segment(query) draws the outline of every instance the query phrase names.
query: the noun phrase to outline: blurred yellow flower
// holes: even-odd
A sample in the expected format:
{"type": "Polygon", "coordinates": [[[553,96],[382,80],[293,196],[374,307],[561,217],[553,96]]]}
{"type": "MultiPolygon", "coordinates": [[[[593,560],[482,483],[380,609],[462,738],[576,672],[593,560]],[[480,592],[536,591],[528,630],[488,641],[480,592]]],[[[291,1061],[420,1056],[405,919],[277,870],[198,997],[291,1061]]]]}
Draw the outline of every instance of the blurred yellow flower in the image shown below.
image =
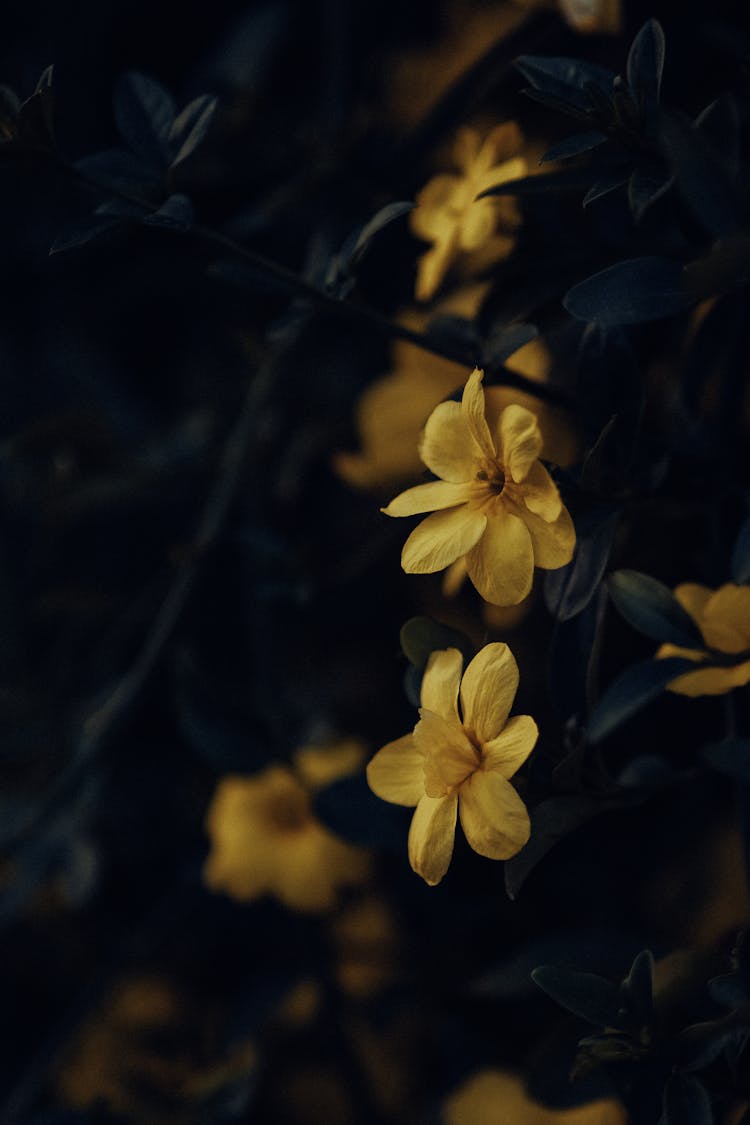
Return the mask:
{"type": "MultiPolygon", "coordinates": [[[[689,696],[723,694],[750,681],[750,586],[739,586],[729,583],[714,591],[699,584],[687,583],[677,587],[674,592],[676,598],[698,625],[708,650],[713,650],[713,656],[735,657],[734,662],[728,662],[719,667],[712,667],[686,673],[671,681],[667,686],[670,691],[689,696]]],[[[712,659],[712,653],[704,650],[683,648],[672,644],[663,644],[656,653],[657,658],[679,656],[699,663],[712,659]]]]}
{"type": "Polygon", "coordinates": [[[444,401],[428,417],[420,447],[420,457],[439,480],[411,488],[399,495],[382,511],[389,516],[402,517],[428,512],[432,513],[413,530],[402,549],[402,568],[408,573],[431,573],[445,569],[464,557],[468,575],[484,600],[497,605],[513,605],[521,602],[531,589],[534,566],[555,570],[571,560],[575,544],[575,529],[553,481],[538,458],[543,444],[536,415],[522,406],[510,405],[500,412],[493,438],[486,416],[481,370],[476,369],[465,385],[461,404],[444,401]]]}
{"type": "Polygon", "coordinates": [[[173,1125],[195,1125],[205,1119],[205,1101],[222,1088],[255,1071],[258,1053],[251,1042],[239,1042],[227,1053],[216,1055],[208,1049],[203,1032],[206,1022],[197,1008],[185,998],[184,992],[162,977],[146,974],[129,976],[118,983],[91,1016],[84,1021],[63,1058],[55,1079],[59,1096],[66,1105],[81,1109],[106,1107],[128,1121],[144,1125],[152,1125],[156,1120],[173,1125]]]}
{"type": "MultiPolygon", "coordinates": [[[[393,365],[390,372],[367,387],[357,403],[357,426],[361,448],[359,452],[338,452],[333,459],[334,471],[353,488],[374,489],[400,484],[417,475],[421,468],[418,450],[419,435],[431,411],[465,381],[465,368],[460,364],[429,353],[407,341],[397,341],[393,347],[393,365]]],[[[499,386],[486,389],[487,408],[498,413],[505,406],[516,403],[537,412],[545,458],[563,466],[572,465],[578,454],[578,442],[569,414],[563,410],[539,401],[525,391],[499,386]]],[[[506,368],[536,381],[545,382],[550,368],[549,351],[541,340],[534,338],[506,361],[506,368]]],[[[474,285],[458,291],[435,308],[433,312],[474,318],[487,286],[474,285]]],[[[425,314],[410,310],[399,317],[400,322],[417,331],[423,331],[427,321],[425,314]]]]}
{"type": "Polygon", "coordinates": [[[526,8],[557,7],[565,20],[574,30],[584,34],[618,34],[622,27],[622,0],[556,0],[514,0],[517,4],[526,8]]]}
{"type": "Polygon", "coordinates": [[[534,1101],[526,1092],[520,1079],[511,1073],[488,1068],[478,1072],[463,1084],[446,1102],[442,1115],[443,1125],[627,1125],[627,1116],[621,1104],[613,1099],[600,1099],[578,1107],[567,1109],[550,1109],[534,1101]]]}
{"type": "Polygon", "coordinates": [[[438,884],[447,870],[452,855],[457,814],[471,848],[490,859],[506,859],[516,854],[529,841],[530,825],[526,807],[509,780],[530,755],[538,736],[537,725],[529,715],[508,717],[518,686],[518,667],[508,646],[500,642],[485,646],[468,665],[462,677],[462,654],[455,648],[437,651],[431,655],[422,681],[420,719],[412,732],[379,749],[367,768],[367,781],[374,794],[389,802],[415,808],[408,837],[409,860],[414,871],[430,885],[438,884]]]}
{"type": "Polygon", "coordinates": [[[457,173],[442,173],[431,179],[417,196],[417,207],[409,214],[412,233],[432,244],[432,248],[419,259],[415,295],[420,302],[430,300],[439,288],[452,264],[463,254],[482,250],[484,266],[509,255],[513,247],[515,232],[521,221],[517,203],[511,196],[489,197],[477,201],[476,196],[489,187],[524,176],[527,170],[526,160],[519,154],[523,145],[522,133],[514,122],[507,122],[493,128],[483,141],[478,131],[467,126],[458,132],[453,152],[457,173]]]}
{"type": "Polygon", "coordinates": [[[338,839],[315,818],[312,803],[312,792],[338,778],[355,772],[363,762],[364,750],[357,742],[347,741],[329,746],[305,747],[296,754],[293,768],[274,764],[255,776],[226,775],[219,783],[207,813],[206,826],[212,845],[202,873],[206,884],[213,891],[222,891],[244,903],[269,893],[291,909],[306,912],[321,912],[334,905],[338,888],[364,880],[369,868],[369,857],[364,851],[338,839]]]}

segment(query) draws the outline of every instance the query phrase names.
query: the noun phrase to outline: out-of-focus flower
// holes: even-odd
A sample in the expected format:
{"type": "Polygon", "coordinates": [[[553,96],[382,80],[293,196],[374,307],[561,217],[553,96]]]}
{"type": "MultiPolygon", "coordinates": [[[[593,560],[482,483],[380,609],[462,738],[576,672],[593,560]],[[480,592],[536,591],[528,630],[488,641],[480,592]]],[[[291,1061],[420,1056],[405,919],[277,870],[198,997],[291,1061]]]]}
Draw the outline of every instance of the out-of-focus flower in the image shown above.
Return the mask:
{"type": "Polygon", "coordinates": [[[667,685],[669,691],[688,696],[723,694],[750,681],[750,586],[739,586],[729,583],[714,591],[699,584],[685,583],[674,589],[675,597],[697,624],[709,651],[684,648],[670,644],[663,644],[656,653],[657,658],[679,656],[699,663],[722,657],[722,665],[701,669],[678,676],[667,685]]]}
{"type": "Polygon", "coordinates": [[[385,901],[374,895],[367,895],[345,905],[332,921],[332,934],[337,953],[336,975],[340,987],[350,996],[360,999],[375,995],[393,981],[399,966],[398,948],[399,936],[393,915],[385,901]]]}
{"type": "MultiPolygon", "coordinates": [[[[358,453],[340,452],[334,456],[333,466],[338,475],[351,487],[372,490],[400,484],[416,476],[422,468],[418,451],[419,435],[431,411],[465,381],[465,369],[459,364],[426,352],[418,346],[398,340],[393,347],[393,366],[390,372],[370,385],[362,394],[357,405],[357,425],[361,449],[358,453]]],[[[485,392],[488,410],[496,413],[513,402],[536,412],[543,439],[543,456],[564,467],[574,462],[578,454],[578,441],[568,412],[539,401],[524,391],[503,387],[490,387],[485,392]]],[[[550,366],[549,352],[542,341],[535,338],[506,361],[507,368],[537,382],[546,382],[550,366]]],[[[474,318],[487,287],[483,285],[473,285],[460,290],[435,307],[434,313],[474,318]]],[[[409,310],[398,319],[415,331],[423,331],[428,319],[424,312],[409,310]]]]}
{"type": "Polygon", "coordinates": [[[312,746],[301,749],[294,758],[294,769],[274,764],[255,776],[228,775],[219,782],[205,820],[212,847],[204,867],[204,881],[211,890],[222,891],[243,903],[269,893],[291,909],[306,912],[324,911],[334,904],[338,888],[363,881],[369,868],[369,856],[362,850],[340,840],[319,822],[313,812],[312,795],[315,790],[357,770],[365,757],[363,747],[352,740],[325,746],[312,746]]]}
{"type": "Polygon", "coordinates": [[[205,1119],[203,1103],[220,1089],[252,1074],[257,1064],[257,1051],[251,1043],[238,1044],[229,1054],[207,1061],[201,1019],[174,985],[159,976],[134,976],[119,983],[97,1011],[82,1025],[56,1076],[58,1093],[65,1104],[82,1110],[102,1105],[138,1125],[151,1125],[156,1120],[182,1125],[189,1125],[205,1119]]]}
{"type": "Polygon", "coordinates": [[[567,1109],[550,1109],[539,1104],[527,1094],[520,1079],[511,1073],[493,1069],[484,1069],[473,1075],[445,1103],[442,1116],[443,1125],[627,1125],[627,1116],[621,1104],[613,1099],[600,1099],[581,1106],[567,1109]]]}
{"type": "Polygon", "coordinates": [[[411,229],[419,237],[432,244],[432,248],[419,259],[415,296],[420,301],[430,300],[441,285],[450,267],[461,255],[482,250],[484,266],[508,256],[514,245],[516,231],[521,221],[517,202],[510,196],[475,198],[486,188],[524,176],[527,170],[526,159],[520,155],[523,144],[522,136],[515,122],[506,122],[494,128],[483,140],[477,130],[465,126],[457,135],[453,157],[458,173],[441,173],[430,180],[417,196],[417,206],[410,214],[411,229]]]}
{"type": "Polygon", "coordinates": [[[514,404],[501,411],[493,436],[487,421],[481,371],[475,370],[467,381],[460,405],[454,402],[441,403],[429,416],[420,445],[420,458],[440,480],[416,486],[399,495],[383,510],[388,516],[400,517],[431,512],[412,532],[402,549],[402,567],[408,573],[434,573],[465,557],[468,575],[483,598],[496,605],[513,605],[521,601],[531,589],[534,566],[555,570],[571,560],[575,544],[575,530],[557,488],[539,459],[543,442],[535,413],[514,404]]]}
{"type": "Polygon", "coordinates": [[[622,26],[622,0],[514,0],[518,5],[528,8],[557,7],[568,24],[577,31],[584,34],[619,34],[622,26]]]}
{"type": "Polygon", "coordinates": [[[518,667],[509,647],[499,642],[486,645],[471,661],[462,677],[462,653],[453,648],[432,653],[422,681],[420,719],[413,731],[381,748],[367,766],[367,781],[375,794],[389,802],[415,808],[407,841],[411,867],[430,885],[438,884],[446,872],[452,855],[457,814],[471,848],[490,859],[506,859],[519,852],[529,839],[530,827],[527,809],[510,780],[532,751],[539,733],[531,716],[508,718],[518,685],[518,667]]]}

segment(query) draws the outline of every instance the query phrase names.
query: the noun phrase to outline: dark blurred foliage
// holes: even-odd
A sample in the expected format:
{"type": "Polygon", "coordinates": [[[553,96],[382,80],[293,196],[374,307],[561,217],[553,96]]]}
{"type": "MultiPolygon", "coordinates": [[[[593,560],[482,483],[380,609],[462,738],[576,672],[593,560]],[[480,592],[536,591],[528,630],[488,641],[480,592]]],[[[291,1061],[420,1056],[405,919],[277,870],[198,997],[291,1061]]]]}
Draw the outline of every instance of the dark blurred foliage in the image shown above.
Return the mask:
{"type": "Polygon", "coordinates": [[[223,1],[209,5],[14,5],[4,12],[0,80],[25,101],[51,63],[55,139],[50,150],[33,104],[0,153],[0,360],[4,386],[0,457],[1,930],[6,1029],[0,1060],[0,1123],[429,1121],[458,1084],[483,1066],[523,1072],[538,1100],[561,1107],[615,1092],[639,1125],[702,1123],[707,1088],[718,1120],[749,1092],[744,952],[731,953],[747,914],[740,821],[747,818],[747,700],[741,695],[693,700],[662,692],[653,649],[679,626],[669,588],[682,581],[746,582],[747,416],[747,155],[750,35],[744,3],[625,3],[621,34],[578,36],[553,9],[532,10],[505,36],[479,44],[475,59],[416,122],[408,118],[410,59],[443,43],[452,18],[486,13],[500,3],[223,1]],[[323,916],[296,913],[267,898],[242,904],[202,886],[206,810],[221,775],[255,774],[309,742],[355,735],[372,751],[411,728],[421,664],[398,651],[401,625],[416,614],[437,616],[471,652],[489,636],[473,589],[445,603],[437,580],[405,577],[398,563],[404,530],[378,513],[385,496],[350,490],[330,469],[335,452],[357,446],[354,412],[360,393],[388,368],[395,313],[411,300],[419,244],[393,202],[414,200],[459,124],[515,118],[542,152],[582,129],[549,101],[527,99],[514,57],[577,56],[622,75],[633,36],[650,16],[662,21],[667,49],[660,98],[675,111],[669,148],[644,161],[642,135],[623,160],[581,148],[564,191],[522,194],[525,223],[514,255],[498,269],[473,336],[443,334],[435,349],[472,366],[479,336],[495,339],[496,381],[510,380],[499,335],[518,321],[536,325],[553,353],[547,399],[574,405],[587,458],[557,477],[578,525],[579,553],[566,571],[536,576],[545,593],[509,638],[522,672],[517,709],[535,715],[543,735],[524,779],[535,831],[528,849],[504,867],[477,858],[462,839],[441,887],[426,888],[406,863],[407,815],[370,795],[362,774],[336,782],[316,796],[317,815],[348,840],[373,848],[374,875],[323,916]],[[529,977],[540,964],[620,981],[644,948],[657,958],[691,949],[655,1051],[639,1036],[651,1017],[591,1029],[561,985],[546,998],[529,977]],[[122,144],[112,96],[126,99],[133,72],[154,78],[182,107],[208,94],[219,100],[196,149],[156,174],[139,155],[89,160],[122,144]],[[722,1018],[705,982],[734,976],[731,1029],[711,1027],[704,1055],[674,1052],[685,1026],[722,1018]],[[685,122],[727,93],[706,155],[685,122]],[[602,160],[632,184],[580,206],[602,160]],[[611,571],[656,577],[665,587],[634,585],[601,583],[611,571]],[[649,666],[613,700],[611,684],[641,661],[649,666]],[[595,1063],[567,1080],[583,1038],[595,1063]],[[625,1070],[607,1049],[616,1030],[627,1039],[625,1070]],[[699,282],[683,287],[684,264],[702,263],[699,282]],[[716,297],[698,327],[691,310],[716,297]],[[729,739],[717,758],[698,750],[729,739]],[[355,236],[379,212],[364,246],[355,236]]]}

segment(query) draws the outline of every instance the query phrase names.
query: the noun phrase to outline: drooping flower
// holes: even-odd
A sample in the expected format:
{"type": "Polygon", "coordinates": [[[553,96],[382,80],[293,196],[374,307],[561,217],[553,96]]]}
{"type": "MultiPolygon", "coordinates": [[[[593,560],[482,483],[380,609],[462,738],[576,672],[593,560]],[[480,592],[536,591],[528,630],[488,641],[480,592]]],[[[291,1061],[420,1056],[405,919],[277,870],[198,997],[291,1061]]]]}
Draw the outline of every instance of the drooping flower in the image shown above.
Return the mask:
{"type": "Polygon", "coordinates": [[[402,568],[408,573],[431,573],[445,569],[464,556],[469,577],[483,598],[496,605],[518,604],[531,589],[534,566],[555,570],[572,560],[576,533],[551,476],[538,459],[543,443],[536,415],[522,406],[511,405],[502,410],[492,433],[485,414],[485,399],[481,384],[484,373],[476,369],[466,383],[461,403],[443,402],[430,415],[423,433],[419,454],[427,467],[441,479],[403,491],[383,510],[387,515],[399,517],[431,512],[410,534],[402,551],[402,568]]]}
{"type": "Polygon", "coordinates": [[[674,596],[697,624],[706,644],[706,650],[685,648],[671,644],[663,644],[656,653],[657,658],[682,657],[699,663],[722,657],[721,665],[685,673],[672,680],[667,686],[670,691],[689,696],[723,694],[750,681],[750,586],[740,586],[729,583],[714,591],[699,584],[685,583],[674,589],[674,596]]]}
{"type": "Polygon", "coordinates": [[[518,686],[518,666],[507,644],[490,643],[471,660],[462,677],[462,654],[453,648],[432,652],[422,681],[420,719],[413,731],[380,749],[367,767],[367,782],[374,793],[388,802],[415,808],[408,837],[409,860],[414,871],[430,885],[438,884],[447,870],[452,855],[457,815],[470,845],[478,854],[494,859],[506,859],[518,853],[528,840],[531,826],[525,805],[509,780],[526,760],[539,737],[535,721],[528,715],[508,717],[518,686]]]}
{"type": "Polygon", "coordinates": [[[507,122],[495,127],[484,139],[475,129],[465,127],[458,132],[453,152],[457,173],[441,173],[430,180],[417,196],[417,206],[410,214],[411,231],[433,245],[419,260],[415,296],[420,301],[430,300],[437,291],[454,262],[463,255],[483,250],[483,266],[508,256],[514,245],[516,231],[520,223],[520,214],[516,201],[510,196],[475,198],[486,188],[524,176],[527,169],[526,160],[519,155],[523,145],[522,135],[515,122],[507,122]]]}
{"type": "Polygon", "coordinates": [[[363,747],[350,740],[327,747],[305,747],[295,755],[294,769],[274,764],[255,776],[228,775],[220,781],[207,813],[206,825],[212,846],[204,867],[204,880],[208,887],[246,903],[267,893],[274,896],[291,909],[306,912],[320,912],[333,906],[339,887],[360,882],[368,872],[369,855],[336,837],[314,816],[311,793],[329,783],[356,770],[363,761],[363,747]]]}

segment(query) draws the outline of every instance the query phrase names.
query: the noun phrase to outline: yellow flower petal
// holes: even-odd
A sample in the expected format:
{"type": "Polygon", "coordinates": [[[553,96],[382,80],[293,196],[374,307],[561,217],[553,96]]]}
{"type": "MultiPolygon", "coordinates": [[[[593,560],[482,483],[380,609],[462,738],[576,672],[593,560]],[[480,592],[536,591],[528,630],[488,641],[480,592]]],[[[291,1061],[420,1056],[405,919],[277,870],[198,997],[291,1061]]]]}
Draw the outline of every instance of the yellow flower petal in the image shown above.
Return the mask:
{"type": "MultiPolygon", "coordinates": [[[[473,186],[475,198],[483,192],[497,185],[525,177],[528,172],[528,163],[524,157],[516,157],[490,167],[484,172],[475,176],[473,186]]],[[[499,203],[499,213],[502,218],[511,217],[520,220],[515,200],[509,196],[504,196],[494,202],[499,203]]]]}
{"type": "Polygon", "coordinates": [[[523,147],[523,136],[519,127],[515,121],[508,121],[495,126],[488,134],[477,157],[474,167],[474,175],[482,175],[486,170],[493,169],[517,155],[523,147]]]}
{"type": "Polygon", "coordinates": [[[419,258],[417,265],[417,277],[415,289],[415,296],[418,301],[429,301],[440,287],[449,269],[457,248],[457,228],[454,221],[449,222],[443,219],[440,234],[436,239],[432,248],[419,258]]]}
{"type": "Polygon", "coordinates": [[[479,753],[466,736],[458,722],[451,723],[433,712],[420,708],[420,720],[414,729],[414,742],[424,755],[424,792],[430,797],[436,798],[445,796],[463,782],[472,770],[479,766],[479,753]]]}
{"type": "Polygon", "coordinates": [[[707,644],[711,647],[727,653],[738,653],[750,648],[750,586],[739,586],[730,583],[721,587],[713,594],[705,605],[701,623],[702,631],[707,644]]]}
{"type": "Polygon", "coordinates": [[[434,573],[452,564],[458,558],[468,552],[481,537],[487,524],[487,517],[478,511],[463,507],[436,512],[430,515],[415,528],[407,539],[402,552],[401,563],[406,573],[434,573]]]}
{"type": "Polygon", "coordinates": [[[500,456],[506,471],[516,483],[524,481],[532,465],[539,457],[542,447],[542,438],[536,415],[518,404],[513,404],[506,407],[500,416],[498,429],[500,456]]]}
{"type": "Polygon", "coordinates": [[[453,152],[453,157],[457,166],[465,177],[471,175],[476,165],[484,146],[478,131],[470,127],[463,127],[457,131],[453,152]]]}
{"type": "Polygon", "coordinates": [[[508,859],[523,848],[530,836],[530,821],[525,805],[512,785],[498,773],[476,770],[461,788],[459,796],[459,811],[462,828],[471,847],[479,854],[492,859],[508,859]]]}
{"type": "Polygon", "coordinates": [[[409,807],[415,806],[424,794],[424,754],[416,745],[413,734],[408,734],[389,743],[378,751],[367,766],[366,774],[369,787],[377,796],[392,803],[409,807]]]}
{"type": "Polygon", "coordinates": [[[496,772],[506,779],[511,777],[527,759],[538,739],[538,729],[533,717],[521,714],[510,719],[497,737],[483,745],[483,769],[496,772]]]}
{"type": "Polygon", "coordinates": [[[483,647],[469,664],[461,682],[460,695],[464,725],[482,745],[498,737],[505,724],[518,688],[519,674],[515,658],[507,645],[499,642],[494,642],[483,647]]]}
{"type": "Polygon", "coordinates": [[[431,886],[437,885],[443,877],[449,865],[453,850],[458,801],[457,795],[441,798],[422,797],[412,818],[408,840],[408,851],[411,868],[431,886]]]}
{"type": "Polygon", "coordinates": [[[403,492],[392,500],[386,508],[380,509],[384,514],[394,517],[401,517],[446,509],[465,503],[470,497],[470,485],[466,483],[454,483],[441,480],[416,486],[403,492]]]}
{"type": "Polygon", "coordinates": [[[455,596],[459,591],[463,585],[467,577],[467,571],[465,557],[461,557],[446,570],[443,578],[441,588],[444,596],[450,598],[455,596]]]}
{"type": "Polygon", "coordinates": [[[417,206],[410,213],[410,226],[413,233],[419,237],[431,242],[441,237],[445,230],[445,216],[455,205],[458,195],[463,196],[463,180],[460,176],[445,173],[433,177],[417,195],[416,200],[417,206]]]}
{"type": "Polygon", "coordinates": [[[546,522],[554,522],[559,517],[562,510],[562,503],[558,489],[546,469],[539,461],[534,461],[523,483],[522,495],[523,501],[527,508],[546,522]]]}
{"type": "Polygon", "coordinates": [[[341,778],[357,773],[362,765],[365,755],[363,746],[357,739],[342,739],[338,741],[319,744],[311,744],[300,748],[295,754],[293,760],[297,775],[309,789],[315,791],[324,787],[341,778]]]}
{"type": "MultiPolygon", "coordinates": [[[[724,694],[737,687],[743,686],[750,681],[750,660],[728,667],[708,667],[685,673],[677,677],[667,685],[667,690],[690,697],[724,694]]],[[[656,654],[656,658],[680,657],[700,663],[705,662],[709,655],[699,650],[682,648],[671,644],[662,644],[656,654]]]]}
{"type": "Polygon", "coordinates": [[[424,464],[437,476],[446,481],[458,483],[470,481],[473,477],[476,457],[470,427],[460,404],[455,402],[446,402],[438,405],[427,420],[420,443],[419,451],[424,464]]]}
{"type": "Polygon", "coordinates": [[[575,528],[566,507],[562,507],[558,518],[550,523],[546,521],[526,508],[519,509],[518,514],[523,521],[530,535],[533,548],[534,565],[544,569],[556,569],[569,563],[573,556],[576,540],[575,528]]]}
{"type": "Polygon", "coordinates": [[[525,521],[499,508],[488,520],[484,534],[478,542],[467,554],[467,569],[472,582],[485,600],[495,605],[513,605],[523,600],[530,590],[533,578],[534,556],[531,537],[525,521]]]}
{"type": "Polygon", "coordinates": [[[675,588],[674,595],[677,600],[695,621],[700,624],[707,604],[714,592],[710,588],[694,583],[683,583],[675,588]]]}
{"type": "Polygon", "coordinates": [[[496,456],[496,451],[485,416],[484,393],[482,387],[483,371],[475,367],[466,384],[462,396],[461,407],[477,449],[481,456],[492,459],[496,456]]]}
{"type": "Polygon", "coordinates": [[[493,198],[486,198],[471,203],[466,209],[458,228],[458,240],[460,248],[465,251],[471,251],[478,248],[491,237],[496,228],[498,211],[493,198]]]}
{"type": "Polygon", "coordinates": [[[273,893],[290,909],[305,912],[320,912],[333,907],[339,887],[360,882],[367,873],[369,861],[365,852],[339,840],[312,819],[302,832],[278,837],[275,842],[276,871],[274,877],[273,893]]]}
{"type": "Polygon", "coordinates": [[[432,652],[428,660],[421,687],[421,706],[447,720],[459,723],[457,704],[463,661],[462,653],[454,648],[432,652]]]}

